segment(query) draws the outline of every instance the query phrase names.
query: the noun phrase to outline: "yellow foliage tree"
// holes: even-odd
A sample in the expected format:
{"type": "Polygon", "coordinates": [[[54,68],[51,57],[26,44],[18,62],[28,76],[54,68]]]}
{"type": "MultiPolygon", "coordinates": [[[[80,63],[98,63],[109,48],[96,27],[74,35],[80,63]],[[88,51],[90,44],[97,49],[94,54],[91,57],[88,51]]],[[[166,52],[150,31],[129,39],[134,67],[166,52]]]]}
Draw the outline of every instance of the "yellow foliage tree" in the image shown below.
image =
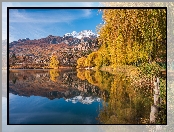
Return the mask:
{"type": "Polygon", "coordinates": [[[82,57],[78,59],[77,62],[77,68],[81,68],[85,67],[85,63],[86,57],[82,57]]]}
{"type": "Polygon", "coordinates": [[[96,52],[92,52],[92,53],[88,55],[87,59],[85,61],[85,66],[90,67],[95,67],[96,63],[95,65],[95,60],[98,56],[98,53],[96,52]]]}
{"type": "Polygon", "coordinates": [[[57,69],[59,68],[59,62],[56,55],[53,54],[50,59],[50,68],[57,69]]]}
{"type": "Polygon", "coordinates": [[[166,9],[106,9],[102,10],[103,14],[103,19],[105,23],[99,27],[98,32],[99,36],[98,41],[100,45],[101,43],[99,50],[88,55],[87,59],[85,61],[85,66],[93,66],[97,67],[106,66],[110,66],[114,68],[120,65],[133,65],[137,66],[143,63],[148,63],[154,61],[160,60],[166,56],[164,53],[166,53],[166,45],[167,47],[166,40],[166,9]]]}
{"type": "MultiPolygon", "coordinates": [[[[102,9],[103,15],[103,19],[105,23],[98,29],[99,38],[98,39],[100,44],[102,44],[99,50],[101,52],[104,54],[111,54],[108,56],[109,60],[109,62],[108,60],[110,66],[114,67],[120,64],[137,65],[138,63],[145,62],[151,62],[156,60],[160,57],[159,52],[160,51],[165,51],[166,49],[166,9],[108,9],[104,9],[103,11],[102,9]]],[[[102,58],[103,65],[107,62],[103,61],[106,57],[102,58]]]]}

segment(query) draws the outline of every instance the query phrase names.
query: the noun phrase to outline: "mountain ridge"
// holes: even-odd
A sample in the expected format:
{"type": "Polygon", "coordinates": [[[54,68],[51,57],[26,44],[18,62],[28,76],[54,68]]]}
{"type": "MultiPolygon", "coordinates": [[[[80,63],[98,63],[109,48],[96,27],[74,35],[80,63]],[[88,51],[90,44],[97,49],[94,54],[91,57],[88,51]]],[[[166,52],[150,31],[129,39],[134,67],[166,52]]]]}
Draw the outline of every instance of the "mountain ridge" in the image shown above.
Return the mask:
{"type": "Polygon", "coordinates": [[[53,52],[54,53],[56,54],[60,63],[60,66],[76,66],[77,62],[76,64],[77,59],[83,56],[86,56],[92,52],[98,50],[98,47],[99,48],[97,35],[96,35],[90,30],[85,30],[80,32],[79,33],[79,34],[75,31],[74,31],[70,34],[66,33],[63,37],[50,35],[45,38],[30,40],[29,38],[21,39],[17,40],[19,41],[14,41],[10,43],[9,44],[9,62],[11,68],[15,68],[17,66],[15,65],[20,65],[20,68],[33,68],[33,66],[31,67],[27,67],[26,65],[33,64],[39,65],[40,68],[45,66],[46,65],[48,66],[50,62],[50,58],[53,52]],[[80,38],[82,39],[77,38],[80,33],[80,35],[84,36],[80,38]],[[24,63],[25,65],[26,66],[22,66],[24,63]]]}
{"type": "Polygon", "coordinates": [[[20,43],[24,43],[29,41],[30,44],[36,43],[40,43],[55,44],[59,44],[64,43],[69,45],[73,45],[81,42],[81,40],[84,41],[88,41],[86,40],[92,39],[92,40],[98,37],[99,35],[96,34],[91,31],[93,30],[83,30],[79,32],[73,31],[71,32],[73,33],[66,33],[62,36],[58,36],[48,35],[47,37],[43,38],[30,40],[29,38],[25,38],[17,40],[18,41],[13,41],[9,43],[9,46],[12,46],[20,43]],[[40,42],[37,42],[38,41],[40,42]]]}
{"type": "Polygon", "coordinates": [[[98,37],[99,35],[92,32],[92,30],[83,30],[79,32],[79,33],[75,31],[72,31],[72,33],[67,33],[63,36],[72,36],[72,37],[80,39],[84,37],[98,37]]]}

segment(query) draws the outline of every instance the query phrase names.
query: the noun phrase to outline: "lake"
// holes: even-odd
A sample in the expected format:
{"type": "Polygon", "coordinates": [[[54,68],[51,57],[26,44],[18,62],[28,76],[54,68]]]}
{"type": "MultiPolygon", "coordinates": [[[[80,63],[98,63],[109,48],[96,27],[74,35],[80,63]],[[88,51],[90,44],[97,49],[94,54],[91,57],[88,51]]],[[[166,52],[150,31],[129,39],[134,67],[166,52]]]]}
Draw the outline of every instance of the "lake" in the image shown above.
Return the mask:
{"type": "Polygon", "coordinates": [[[68,69],[70,70],[10,70],[9,75],[9,124],[149,124],[149,119],[151,111],[151,105],[153,105],[153,96],[151,87],[146,85],[142,86],[132,86],[130,79],[123,75],[124,74],[113,75],[107,72],[100,71],[80,70],[74,70],[68,69]]]}

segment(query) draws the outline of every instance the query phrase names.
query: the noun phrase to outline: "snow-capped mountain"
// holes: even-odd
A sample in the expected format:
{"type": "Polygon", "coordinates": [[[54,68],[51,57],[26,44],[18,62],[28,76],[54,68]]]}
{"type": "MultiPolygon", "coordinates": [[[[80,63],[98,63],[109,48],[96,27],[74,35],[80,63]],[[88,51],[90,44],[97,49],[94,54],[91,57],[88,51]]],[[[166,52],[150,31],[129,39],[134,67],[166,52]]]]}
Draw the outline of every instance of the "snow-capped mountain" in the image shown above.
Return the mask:
{"type": "Polygon", "coordinates": [[[68,99],[67,99],[64,101],[75,103],[80,102],[84,104],[93,104],[91,103],[98,101],[96,102],[101,102],[101,98],[95,98],[89,97],[75,96],[75,97],[68,99]]]}
{"type": "Polygon", "coordinates": [[[93,33],[92,30],[84,30],[78,33],[75,31],[74,31],[71,33],[67,33],[63,36],[70,36],[80,39],[84,37],[98,37],[98,34],[93,33]]]}

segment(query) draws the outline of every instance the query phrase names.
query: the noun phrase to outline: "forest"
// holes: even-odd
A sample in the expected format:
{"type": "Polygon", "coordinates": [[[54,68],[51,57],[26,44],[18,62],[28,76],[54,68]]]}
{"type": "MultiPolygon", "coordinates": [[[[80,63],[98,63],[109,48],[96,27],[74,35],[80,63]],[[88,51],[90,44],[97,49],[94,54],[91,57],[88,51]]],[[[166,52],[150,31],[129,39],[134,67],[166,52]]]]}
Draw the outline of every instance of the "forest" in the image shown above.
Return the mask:
{"type": "Polygon", "coordinates": [[[78,64],[77,68],[90,67],[94,67],[98,69],[105,67],[116,68],[117,66],[124,65],[139,66],[149,64],[158,65],[164,68],[166,67],[166,50],[167,46],[166,39],[166,9],[104,9],[103,11],[102,9],[104,24],[97,27],[99,37],[98,39],[100,47],[98,51],[93,52],[86,57],[82,57],[77,60],[77,64],[78,64]]]}

